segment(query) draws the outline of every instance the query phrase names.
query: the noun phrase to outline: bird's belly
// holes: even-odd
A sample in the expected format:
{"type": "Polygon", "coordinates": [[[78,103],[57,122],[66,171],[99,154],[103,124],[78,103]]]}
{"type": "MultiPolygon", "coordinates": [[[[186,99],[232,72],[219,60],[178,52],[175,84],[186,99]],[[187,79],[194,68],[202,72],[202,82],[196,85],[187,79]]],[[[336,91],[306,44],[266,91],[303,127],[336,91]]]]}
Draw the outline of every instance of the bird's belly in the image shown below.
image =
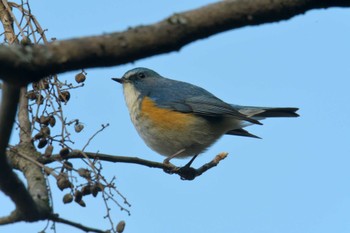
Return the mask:
{"type": "Polygon", "coordinates": [[[224,121],[224,119],[220,120],[211,121],[203,117],[188,113],[183,113],[156,107],[151,100],[145,99],[138,108],[134,108],[131,112],[131,119],[139,134],[148,146],[160,154],[166,156],[170,156],[182,150],[185,150],[176,157],[182,157],[193,156],[202,152],[212,144],[230,128],[224,121]]]}
{"type": "Polygon", "coordinates": [[[196,124],[187,124],[186,123],[187,127],[179,127],[179,125],[175,123],[170,128],[168,124],[161,125],[146,117],[140,117],[138,122],[135,125],[136,129],[147,145],[155,151],[162,155],[166,156],[170,156],[180,151],[181,150],[185,150],[177,157],[183,157],[192,156],[201,153],[221,136],[207,130],[208,126],[204,123],[196,122],[196,124]]]}

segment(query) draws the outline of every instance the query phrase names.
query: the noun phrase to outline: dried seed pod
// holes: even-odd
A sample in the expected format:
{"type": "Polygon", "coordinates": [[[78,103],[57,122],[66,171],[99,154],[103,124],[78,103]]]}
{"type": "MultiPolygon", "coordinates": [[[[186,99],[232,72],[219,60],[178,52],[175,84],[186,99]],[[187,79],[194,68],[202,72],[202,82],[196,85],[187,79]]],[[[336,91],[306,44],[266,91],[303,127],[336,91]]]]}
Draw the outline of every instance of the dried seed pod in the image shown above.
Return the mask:
{"type": "Polygon", "coordinates": [[[40,84],[41,89],[49,89],[49,84],[48,80],[42,80],[41,79],[40,84]]]}
{"type": "Polygon", "coordinates": [[[74,127],[75,131],[75,132],[79,133],[80,132],[84,129],[84,126],[80,123],[76,123],[74,127]]]}
{"type": "Polygon", "coordinates": [[[40,123],[47,126],[49,125],[50,117],[42,115],[40,118],[40,123]]]}
{"type": "Polygon", "coordinates": [[[82,177],[86,179],[91,179],[91,172],[87,169],[83,168],[79,168],[78,170],[78,174],[82,177]]]}
{"type": "Polygon", "coordinates": [[[30,92],[27,92],[26,96],[28,99],[33,101],[34,100],[37,98],[37,94],[33,91],[28,91],[30,92]]]}
{"type": "Polygon", "coordinates": [[[79,200],[81,201],[77,202],[80,206],[85,207],[86,207],[86,203],[82,200],[79,200]]]}
{"type": "Polygon", "coordinates": [[[61,149],[59,153],[62,158],[64,158],[68,156],[70,151],[69,150],[67,147],[65,147],[61,149]]]}
{"type": "Polygon", "coordinates": [[[48,145],[45,150],[44,156],[47,157],[51,157],[54,147],[52,145],[48,145]]]}
{"type": "Polygon", "coordinates": [[[51,115],[49,121],[49,125],[52,127],[54,127],[56,123],[56,121],[55,117],[51,115]]]}
{"type": "Polygon", "coordinates": [[[32,84],[32,88],[35,90],[38,90],[39,88],[39,86],[37,82],[33,82],[32,84]]]}
{"type": "Polygon", "coordinates": [[[73,200],[73,196],[69,193],[67,194],[65,194],[63,198],[63,203],[66,204],[71,203],[73,200]]]}
{"type": "Polygon", "coordinates": [[[73,169],[73,164],[71,162],[67,161],[66,160],[63,164],[63,167],[69,171],[72,171],[73,169]]]}
{"type": "Polygon", "coordinates": [[[44,100],[44,97],[40,94],[41,95],[37,95],[36,102],[38,105],[39,105],[43,104],[44,100]]]}
{"type": "Polygon", "coordinates": [[[46,137],[50,136],[50,128],[46,126],[42,126],[40,130],[40,133],[41,131],[44,135],[46,137]]]}
{"type": "Polygon", "coordinates": [[[91,185],[85,185],[87,186],[83,186],[81,190],[81,192],[83,196],[88,195],[92,194],[91,193],[91,185]]]}
{"type": "Polygon", "coordinates": [[[39,149],[44,148],[47,144],[48,142],[46,138],[41,138],[39,141],[38,145],[37,146],[39,149]]]}
{"type": "Polygon", "coordinates": [[[32,43],[29,37],[25,36],[21,39],[21,42],[20,40],[21,45],[26,46],[27,45],[31,45],[32,43]]]}
{"type": "Polygon", "coordinates": [[[47,167],[45,167],[44,171],[48,176],[52,174],[54,171],[54,169],[47,167]]]}
{"type": "Polygon", "coordinates": [[[33,118],[35,122],[40,123],[40,118],[36,117],[33,118]]]}
{"type": "Polygon", "coordinates": [[[41,132],[37,133],[34,137],[34,140],[42,139],[41,138],[45,135],[41,132]]]}
{"type": "Polygon", "coordinates": [[[95,197],[97,196],[99,191],[98,192],[98,188],[95,187],[97,186],[93,186],[91,189],[91,192],[94,198],[95,197]]]}
{"type": "Polygon", "coordinates": [[[97,193],[100,192],[103,190],[102,185],[103,184],[97,183],[91,188],[91,192],[94,197],[95,197],[99,194],[97,193]]]}
{"type": "Polygon", "coordinates": [[[59,176],[58,174],[57,181],[57,185],[58,187],[61,191],[67,188],[72,188],[74,187],[72,183],[68,180],[68,178],[67,174],[63,173],[62,172],[59,176]]]}
{"type": "Polygon", "coordinates": [[[59,96],[60,101],[63,102],[68,102],[70,98],[70,93],[67,91],[62,91],[59,96]]]}
{"type": "Polygon", "coordinates": [[[76,82],[79,83],[83,83],[86,79],[86,78],[85,74],[81,73],[78,73],[75,77],[76,82]]]}
{"type": "Polygon", "coordinates": [[[126,223],[124,222],[126,221],[121,220],[123,221],[120,221],[117,225],[116,229],[117,233],[122,233],[124,231],[126,223]]]}
{"type": "Polygon", "coordinates": [[[82,200],[82,196],[83,198],[82,192],[81,192],[78,190],[76,190],[74,194],[74,201],[78,203],[82,200]]]}
{"type": "Polygon", "coordinates": [[[95,184],[99,187],[99,191],[103,191],[105,188],[105,186],[103,184],[99,183],[95,184]]]}

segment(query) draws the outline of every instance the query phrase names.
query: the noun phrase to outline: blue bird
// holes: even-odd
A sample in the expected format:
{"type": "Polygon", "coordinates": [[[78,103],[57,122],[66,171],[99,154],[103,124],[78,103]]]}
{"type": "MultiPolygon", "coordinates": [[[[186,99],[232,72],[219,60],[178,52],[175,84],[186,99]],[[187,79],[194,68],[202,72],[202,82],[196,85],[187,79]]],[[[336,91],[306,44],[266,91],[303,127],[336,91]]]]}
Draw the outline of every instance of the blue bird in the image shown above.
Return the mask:
{"type": "Polygon", "coordinates": [[[196,156],[203,152],[224,134],[260,138],[245,130],[244,127],[254,124],[261,125],[260,120],[270,117],[298,117],[297,108],[281,107],[283,108],[265,107],[256,107],[235,105],[226,103],[209,92],[202,88],[188,83],[174,80],[163,77],[151,69],[143,68],[136,68],[126,72],[122,78],[111,78],[123,85],[124,96],[130,115],[132,121],[138,133],[148,146],[159,154],[168,157],[163,161],[167,163],[173,158],[178,158],[193,157],[187,166],[191,164],[196,156]]]}

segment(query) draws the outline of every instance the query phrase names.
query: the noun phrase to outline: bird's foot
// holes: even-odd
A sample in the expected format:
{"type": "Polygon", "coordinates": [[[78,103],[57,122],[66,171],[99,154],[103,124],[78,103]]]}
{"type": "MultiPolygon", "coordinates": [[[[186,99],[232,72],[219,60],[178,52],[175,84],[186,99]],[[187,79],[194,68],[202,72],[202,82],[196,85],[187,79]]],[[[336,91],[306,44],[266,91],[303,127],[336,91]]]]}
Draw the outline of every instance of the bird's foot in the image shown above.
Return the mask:
{"type": "Polygon", "coordinates": [[[166,165],[166,168],[162,169],[165,170],[163,171],[169,174],[173,174],[175,173],[179,175],[180,175],[181,179],[184,180],[193,180],[197,175],[197,170],[191,167],[191,165],[197,156],[196,154],[185,166],[181,167],[177,167],[169,162],[169,157],[163,161],[164,165],[166,165]]]}

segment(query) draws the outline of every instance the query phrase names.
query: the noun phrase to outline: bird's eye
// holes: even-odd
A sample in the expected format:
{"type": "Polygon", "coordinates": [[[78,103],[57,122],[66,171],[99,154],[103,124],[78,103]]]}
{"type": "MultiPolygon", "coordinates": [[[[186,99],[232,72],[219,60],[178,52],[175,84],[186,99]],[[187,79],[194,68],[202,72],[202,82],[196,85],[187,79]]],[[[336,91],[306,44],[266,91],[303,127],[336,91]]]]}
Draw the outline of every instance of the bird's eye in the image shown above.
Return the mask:
{"type": "Polygon", "coordinates": [[[138,73],[138,77],[141,78],[145,78],[145,74],[143,72],[139,72],[141,73],[138,73]]]}

